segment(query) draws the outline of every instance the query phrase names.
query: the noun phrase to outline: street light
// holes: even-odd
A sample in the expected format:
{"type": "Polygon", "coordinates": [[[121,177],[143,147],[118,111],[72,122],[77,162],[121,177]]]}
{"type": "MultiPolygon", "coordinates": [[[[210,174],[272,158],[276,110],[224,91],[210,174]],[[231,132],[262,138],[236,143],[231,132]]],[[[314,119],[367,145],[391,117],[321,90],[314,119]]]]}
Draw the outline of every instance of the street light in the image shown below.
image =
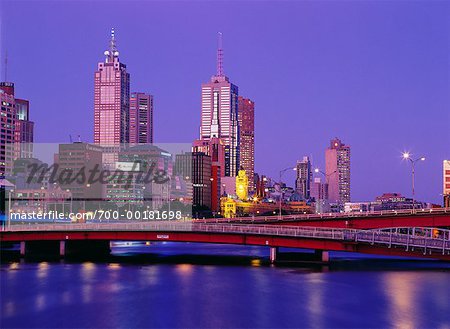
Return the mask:
{"type": "Polygon", "coordinates": [[[295,171],[298,169],[295,167],[289,167],[284,169],[279,172],[279,181],[280,191],[279,208],[279,218],[281,221],[281,214],[282,204],[283,192],[282,187],[282,183],[281,178],[282,180],[282,176],[286,171],[290,170],[294,170],[295,171]]]}
{"type": "Polygon", "coordinates": [[[411,166],[412,172],[411,170],[412,178],[412,201],[413,201],[412,205],[413,213],[415,212],[415,166],[417,162],[421,161],[425,161],[426,158],[422,156],[422,157],[414,159],[412,157],[410,153],[408,152],[403,152],[403,154],[402,155],[404,160],[409,160],[411,164],[411,166]]]}

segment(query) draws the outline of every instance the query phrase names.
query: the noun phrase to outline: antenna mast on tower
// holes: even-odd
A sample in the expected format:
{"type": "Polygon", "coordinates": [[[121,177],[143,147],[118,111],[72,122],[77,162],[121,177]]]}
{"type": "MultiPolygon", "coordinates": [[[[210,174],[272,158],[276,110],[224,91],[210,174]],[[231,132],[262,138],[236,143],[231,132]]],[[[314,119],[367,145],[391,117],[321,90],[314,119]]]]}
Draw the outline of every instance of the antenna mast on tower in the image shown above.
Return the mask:
{"type": "Polygon", "coordinates": [[[222,34],[220,31],[218,34],[218,40],[217,59],[217,76],[222,76],[224,75],[223,66],[223,45],[222,34]]]}
{"type": "Polygon", "coordinates": [[[8,58],[8,54],[6,49],[5,56],[5,65],[4,78],[5,83],[7,80],[7,72],[8,58]]]}

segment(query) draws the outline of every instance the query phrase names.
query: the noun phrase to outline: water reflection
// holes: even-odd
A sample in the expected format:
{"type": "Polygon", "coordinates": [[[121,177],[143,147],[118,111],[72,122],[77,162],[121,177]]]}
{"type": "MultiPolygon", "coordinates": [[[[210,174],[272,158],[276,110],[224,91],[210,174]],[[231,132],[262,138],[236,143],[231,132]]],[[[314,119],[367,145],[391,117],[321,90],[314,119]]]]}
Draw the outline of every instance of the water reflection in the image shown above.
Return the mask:
{"type": "MultiPolygon", "coordinates": [[[[261,250],[260,254],[253,249],[251,257],[241,258],[246,249],[239,250],[237,258],[222,258],[223,263],[215,263],[205,256],[205,266],[194,257],[172,256],[176,248],[172,246],[170,258],[147,258],[113,257],[106,262],[52,263],[13,262],[1,266],[1,313],[0,327],[54,327],[57,322],[74,327],[106,327],[111,326],[128,327],[287,327],[312,328],[343,327],[347,328],[376,327],[380,328],[391,327],[407,328],[422,327],[444,328],[448,323],[449,303],[450,273],[441,270],[421,270],[419,265],[406,265],[403,271],[386,269],[374,271],[360,264],[348,270],[336,270],[332,265],[329,272],[318,272],[317,267],[280,266],[270,267],[264,257],[268,250],[261,250]]],[[[179,253],[186,254],[186,247],[180,248],[179,253]]]]}
{"type": "Polygon", "coordinates": [[[314,328],[323,328],[324,326],[323,320],[324,316],[322,313],[325,308],[324,301],[324,283],[322,277],[324,276],[320,273],[311,273],[307,281],[306,290],[307,294],[306,299],[309,317],[309,327],[314,328]]]}
{"type": "Polygon", "coordinates": [[[420,283],[417,278],[411,280],[410,274],[402,272],[395,272],[391,273],[387,273],[383,276],[384,278],[385,291],[389,302],[389,306],[390,318],[392,322],[392,327],[401,328],[412,328],[417,326],[417,318],[420,318],[420,314],[421,310],[417,308],[416,301],[417,295],[419,295],[420,283]]]}
{"type": "Polygon", "coordinates": [[[47,262],[40,262],[38,266],[38,270],[36,273],[36,274],[39,279],[43,279],[47,278],[49,267],[49,263],[47,262]]]}

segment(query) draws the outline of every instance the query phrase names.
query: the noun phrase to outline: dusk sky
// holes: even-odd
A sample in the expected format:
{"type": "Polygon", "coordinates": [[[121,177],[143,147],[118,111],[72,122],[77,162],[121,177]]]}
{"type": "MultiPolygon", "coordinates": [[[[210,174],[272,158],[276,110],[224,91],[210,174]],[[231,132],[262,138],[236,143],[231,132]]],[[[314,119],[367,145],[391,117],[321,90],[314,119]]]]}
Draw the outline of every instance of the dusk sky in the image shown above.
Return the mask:
{"type": "MultiPolygon", "coordinates": [[[[224,32],[225,73],[239,88],[239,94],[255,101],[256,172],[277,178],[279,170],[293,165],[306,154],[312,157],[314,166],[324,167],[324,152],[331,138],[338,137],[351,147],[351,201],[368,201],[385,192],[399,192],[411,197],[411,173],[409,164],[401,160],[401,151],[408,150],[415,156],[426,156],[426,161],[417,165],[416,180],[416,199],[442,203],[442,161],[450,158],[450,1],[289,1],[273,2],[235,1],[231,2],[95,1],[1,1],[1,36],[2,80],[4,80],[4,54],[8,53],[8,80],[16,83],[16,96],[30,100],[36,142],[69,142],[69,136],[81,135],[82,141],[93,141],[93,78],[98,62],[104,60],[103,52],[107,49],[111,27],[115,28],[120,57],[131,76],[131,90],[152,93],[155,98],[155,142],[189,143],[198,138],[200,119],[200,88],[215,72],[217,31],[224,32]]],[[[293,172],[285,177],[290,185],[294,185],[293,172]]]]}

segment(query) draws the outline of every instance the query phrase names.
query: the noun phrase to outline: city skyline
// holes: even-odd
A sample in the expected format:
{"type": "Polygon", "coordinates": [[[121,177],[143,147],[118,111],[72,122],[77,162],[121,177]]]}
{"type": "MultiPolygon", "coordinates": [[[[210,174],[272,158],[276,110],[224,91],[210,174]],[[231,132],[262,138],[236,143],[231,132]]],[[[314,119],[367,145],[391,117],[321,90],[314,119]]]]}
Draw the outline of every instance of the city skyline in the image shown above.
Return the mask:
{"type": "MultiPolygon", "coordinates": [[[[352,147],[352,200],[370,200],[384,192],[397,192],[410,196],[409,164],[401,161],[401,152],[406,150],[428,159],[417,168],[417,199],[441,203],[442,160],[449,157],[445,145],[448,135],[445,131],[448,102],[443,85],[447,75],[438,73],[445,65],[448,54],[433,46],[424,53],[419,49],[432,37],[444,42],[445,33],[436,31],[433,24],[444,24],[439,19],[432,23],[427,14],[432,10],[427,7],[425,13],[420,11],[420,5],[339,4],[342,7],[351,7],[355,15],[359,11],[368,16],[367,8],[408,8],[406,16],[402,18],[408,29],[393,36],[379,34],[386,39],[378,43],[393,47],[403,55],[409,50],[411,57],[406,60],[385,48],[377,49],[386,57],[372,64],[384,65],[390,73],[367,84],[374,95],[355,84],[361,77],[357,70],[368,71],[362,75],[370,82],[374,78],[367,73],[377,74],[367,66],[370,56],[366,54],[355,64],[344,58],[346,54],[335,49],[338,59],[335,63],[321,52],[322,60],[308,60],[313,64],[314,70],[299,71],[308,62],[302,56],[298,66],[289,55],[287,61],[298,76],[296,81],[281,63],[275,62],[270,72],[264,72],[267,67],[264,63],[271,56],[261,56],[258,41],[253,52],[242,40],[251,34],[242,30],[242,36],[228,26],[218,26],[197,36],[184,34],[183,40],[175,39],[159,40],[168,47],[160,52],[162,56],[172,55],[169,59],[176,64],[178,58],[170,50],[192,40],[198,49],[189,46],[184,57],[189,63],[196,59],[192,72],[186,63],[174,67],[164,66],[170,77],[180,78],[189,72],[195,76],[191,84],[182,79],[184,91],[180,91],[180,100],[167,101],[167,77],[153,73],[151,82],[142,83],[148,62],[136,60],[137,49],[132,46],[130,34],[148,32],[153,37],[157,37],[156,32],[149,27],[141,30],[133,28],[131,22],[116,25],[105,20],[98,24],[89,36],[82,35],[68,38],[73,43],[85,42],[96,48],[88,47],[84,56],[90,60],[77,61],[77,70],[83,72],[72,79],[67,68],[48,73],[54,84],[56,97],[67,96],[72,87],[83,93],[82,104],[88,104],[75,111],[78,117],[72,117],[70,108],[82,103],[64,104],[69,108],[65,115],[73,124],[70,128],[54,126],[50,135],[51,123],[44,120],[50,113],[60,125],[69,120],[57,115],[51,104],[47,104],[50,95],[33,84],[33,77],[39,69],[28,70],[19,46],[8,40],[20,33],[12,26],[10,17],[6,17],[2,27],[2,50],[9,48],[8,80],[15,82],[17,97],[29,99],[32,110],[31,119],[36,122],[36,141],[68,142],[68,134],[81,134],[83,140],[91,141],[92,123],[86,123],[86,118],[92,119],[93,98],[92,91],[92,68],[100,60],[110,26],[116,26],[121,57],[132,77],[137,76],[137,83],[132,82],[133,90],[144,90],[155,96],[155,140],[160,141],[191,141],[197,138],[200,103],[199,96],[200,84],[208,78],[214,67],[215,37],[219,30],[225,34],[227,73],[240,87],[242,94],[256,102],[256,172],[276,177],[277,172],[288,165],[293,165],[306,154],[311,156],[313,166],[324,168],[323,152],[329,140],[336,136],[352,147]],[[176,112],[180,119],[176,121],[164,114],[181,101],[185,104],[176,112]],[[425,31],[412,39],[416,21],[426,22],[425,31]],[[319,82],[342,81],[344,86],[333,91],[330,83],[318,88],[319,82]],[[261,81],[259,69],[273,78],[268,85],[261,81]],[[407,75],[411,65],[421,63],[414,75],[407,75]],[[294,82],[296,94],[284,93],[283,88],[288,88],[294,82]],[[325,90],[330,103],[318,101],[325,90]],[[408,43],[395,44],[402,35],[407,37],[408,43]],[[350,70],[352,75],[335,74],[344,69],[350,70]],[[376,176],[373,182],[365,180],[368,174],[376,176]],[[424,140],[423,136],[434,133],[434,139],[424,140]],[[387,87],[380,85],[387,76],[389,82],[387,87]],[[336,121],[336,127],[330,125],[329,117],[336,121]],[[431,65],[428,61],[432,56],[437,64],[431,65]],[[283,97],[290,99],[281,108],[283,97]],[[17,66],[24,66],[23,72],[18,73],[17,66]],[[363,116],[358,104],[367,111],[363,116]],[[305,127],[305,115],[308,123],[317,123],[305,127]],[[322,72],[321,64],[325,65],[327,73],[322,72]],[[425,113],[416,111],[426,106],[425,113]],[[421,92],[411,95],[411,89],[421,92]],[[301,128],[297,131],[289,132],[294,127],[301,128]],[[354,87],[349,94],[345,88],[354,87]],[[362,98],[352,94],[364,93],[362,98]],[[434,34],[442,33],[442,40],[434,34]],[[406,83],[404,90],[399,86],[406,83]]],[[[310,39],[315,33],[323,36],[324,31],[318,31],[311,27],[312,31],[302,33],[302,40],[309,43],[300,43],[304,56],[312,56],[311,48],[337,46],[332,40],[314,42],[310,39]]],[[[376,46],[373,42],[364,43],[362,34],[355,40],[350,39],[358,35],[350,33],[345,45],[376,46]]],[[[37,60],[46,54],[47,65],[56,65],[58,61],[52,52],[39,50],[37,60]]],[[[321,8],[312,4],[287,4],[283,7],[321,8]]],[[[66,52],[64,43],[52,49],[57,55],[66,52]]],[[[23,37],[25,45],[32,38],[42,41],[40,36],[23,37]]],[[[287,49],[291,46],[284,38],[280,45],[287,49]]],[[[269,46],[266,51],[276,57],[276,50],[269,46]]],[[[151,3],[157,10],[164,10],[163,5],[151,3]]],[[[52,28],[49,22],[37,26],[52,28]]],[[[54,37],[65,31],[51,31],[54,37]]],[[[339,14],[332,16],[334,22],[339,21],[339,14]]],[[[380,17],[375,14],[371,20],[378,22],[380,17]]],[[[284,178],[292,184],[294,176],[284,178]]],[[[395,9],[387,12],[395,18],[395,9]]],[[[252,41],[262,36],[254,33],[252,41]]],[[[261,10],[272,7],[260,4],[261,10]]],[[[287,10],[276,9],[276,15],[287,10]]],[[[30,8],[23,14],[28,18],[30,8]]],[[[62,30],[73,29],[70,24],[62,30]]],[[[373,33],[368,22],[366,28],[373,33]]],[[[312,19],[318,19],[312,11],[312,19]]],[[[3,8],[13,5],[4,3],[3,8]]]]}

